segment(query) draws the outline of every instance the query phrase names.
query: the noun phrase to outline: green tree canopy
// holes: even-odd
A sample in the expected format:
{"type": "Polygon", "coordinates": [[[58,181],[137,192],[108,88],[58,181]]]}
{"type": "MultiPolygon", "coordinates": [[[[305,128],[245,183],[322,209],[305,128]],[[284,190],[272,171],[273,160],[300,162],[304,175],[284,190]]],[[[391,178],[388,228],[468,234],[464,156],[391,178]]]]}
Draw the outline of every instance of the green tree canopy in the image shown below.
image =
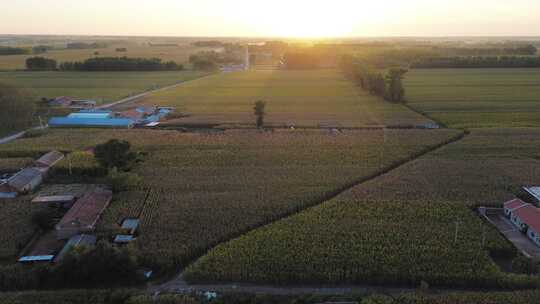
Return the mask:
{"type": "Polygon", "coordinates": [[[15,131],[19,131],[29,127],[31,125],[33,116],[35,111],[35,104],[32,98],[25,92],[10,86],[2,84],[0,84],[0,134],[6,134],[15,131]]]}
{"type": "Polygon", "coordinates": [[[95,157],[99,164],[103,167],[109,169],[116,168],[120,170],[129,170],[135,161],[136,161],[137,155],[135,152],[131,151],[131,144],[126,141],[116,139],[112,139],[107,142],[103,144],[96,146],[95,151],[95,157]]]}
{"type": "Polygon", "coordinates": [[[256,117],[256,124],[258,128],[262,128],[264,125],[264,118],[266,114],[265,112],[266,102],[261,100],[260,100],[256,102],[254,108],[254,114],[256,117]]]}

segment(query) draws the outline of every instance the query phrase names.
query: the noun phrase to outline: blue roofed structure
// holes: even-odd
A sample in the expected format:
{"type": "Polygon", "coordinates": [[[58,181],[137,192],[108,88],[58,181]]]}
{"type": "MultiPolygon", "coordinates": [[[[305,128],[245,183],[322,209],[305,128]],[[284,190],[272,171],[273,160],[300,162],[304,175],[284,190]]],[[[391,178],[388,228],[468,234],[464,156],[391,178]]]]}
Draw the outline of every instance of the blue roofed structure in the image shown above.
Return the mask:
{"type": "Polygon", "coordinates": [[[54,256],[55,255],[45,255],[41,256],[25,256],[21,257],[18,261],[22,263],[35,262],[49,262],[53,260],[54,256]]]}
{"type": "Polygon", "coordinates": [[[114,118],[92,117],[73,117],[67,116],[69,117],[54,117],[49,120],[49,126],[52,127],[101,127],[124,128],[131,128],[134,126],[134,122],[132,119],[120,118],[114,118]]]}
{"type": "Polygon", "coordinates": [[[101,119],[107,118],[111,118],[112,114],[111,112],[91,112],[87,111],[89,112],[82,112],[72,113],[67,116],[69,118],[87,118],[94,119],[103,118],[101,119]]]}

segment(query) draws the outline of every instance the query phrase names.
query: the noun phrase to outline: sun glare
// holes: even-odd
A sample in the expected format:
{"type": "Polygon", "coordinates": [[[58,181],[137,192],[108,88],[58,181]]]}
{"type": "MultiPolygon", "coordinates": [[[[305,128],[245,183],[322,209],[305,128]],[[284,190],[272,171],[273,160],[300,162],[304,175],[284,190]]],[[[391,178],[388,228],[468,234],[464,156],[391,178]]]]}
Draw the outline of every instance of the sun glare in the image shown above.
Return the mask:
{"type": "Polygon", "coordinates": [[[257,14],[249,13],[242,16],[246,23],[256,28],[259,32],[267,35],[285,37],[313,38],[322,37],[336,37],[350,35],[354,32],[361,23],[371,18],[366,12],[368,11],[365,6],[361,9],[361,3],[353,2],[345,2],[337,0],[340,5],[336,5],[330,1],[290,1],[287,3],[280,1],[271,7],[267,7],[261,8],[257,14]]]}

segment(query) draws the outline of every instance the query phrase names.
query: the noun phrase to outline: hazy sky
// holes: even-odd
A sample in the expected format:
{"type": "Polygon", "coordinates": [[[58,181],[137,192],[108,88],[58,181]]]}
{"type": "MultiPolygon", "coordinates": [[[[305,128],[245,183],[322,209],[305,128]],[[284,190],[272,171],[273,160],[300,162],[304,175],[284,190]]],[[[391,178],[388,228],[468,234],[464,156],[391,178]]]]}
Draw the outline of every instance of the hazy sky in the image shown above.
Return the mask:
{"type": "Polygon", "coordinates": [[[69,34],[136,35],[205,36],[395,36],[461,36],[466,35],[483,36],[540,35],[540,0],[369,0],[333,0],[329,1],[309,0],[276,0],[266,1],[244,0],[14,0],[1,0],[0,34],[69,34]]]}

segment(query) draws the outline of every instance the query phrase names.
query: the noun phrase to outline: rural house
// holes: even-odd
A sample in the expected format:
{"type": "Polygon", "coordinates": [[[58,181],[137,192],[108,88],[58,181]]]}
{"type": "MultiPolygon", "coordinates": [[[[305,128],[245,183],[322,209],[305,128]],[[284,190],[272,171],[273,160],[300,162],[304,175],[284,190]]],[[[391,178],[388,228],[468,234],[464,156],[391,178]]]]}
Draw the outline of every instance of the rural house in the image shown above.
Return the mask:
{"type": "Polygon", "coordinates": [[[504,212],[506,216],[510,218],[511,222],[521,231],[527,234],[528,238],[532,240],[536,245],[540,247],[540,209],[530,204],[526,203],[519,199],[514,199],[504,204],[504,212]]]}
{"type": "Polygon", "coordinates": [[[57,97],[54,99],[49,101],[49,106],[68,107],[70,107],[73,103],[73,98],[64,96],[60,96],[62,97],[57,97]]]}
{"type": "Polygon", "coordinates": [[[37,168],[25,168],[10,178],[7,183],[9,187],[10,187],[19,193],[27,193],[31,192],[35,189],[42,183],[43,179],[43,173],[37,168]]]}
{"type": "Polygon", "coordinates": [[[91,232],[95,230],[97,221],[108,206],[113,197],[111,190],[98,189],[87,194],[75,202],[75,203],[64,216],[55,228],[58,239],[66,239],[78,234],[83,233],[91,232]]]}
{"type": "Polygon", "coordinates": [[[56,151],[52,151],[44,155],[37,160],[35,162],[35,166],[38,167],[42,167],[49,168],[53,167],[53,166],[64,158],[64,154],[60,152],[56,151]]]}

